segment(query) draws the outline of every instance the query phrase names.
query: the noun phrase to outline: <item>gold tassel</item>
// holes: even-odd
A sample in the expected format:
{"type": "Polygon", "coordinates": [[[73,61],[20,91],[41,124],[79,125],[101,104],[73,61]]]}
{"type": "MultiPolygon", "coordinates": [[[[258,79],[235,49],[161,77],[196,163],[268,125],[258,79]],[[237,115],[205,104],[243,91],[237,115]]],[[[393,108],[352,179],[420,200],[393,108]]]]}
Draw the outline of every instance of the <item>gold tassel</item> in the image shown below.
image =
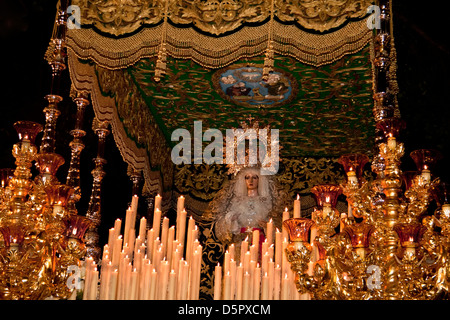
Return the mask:
{"type": "Polygon", "coordinates": [[[167,52],[166,47],[167,29],[168,9],[168,5],[170,0],[166,0],[165,3],[164,18],[161,39],[161,45],[159,50],[155,68],[155,72],[154,79],[157,82],[159,82],[164,74],[166,74],[167,64],[167,52]]]}
{"type": "Polygon", "coordinates": [[[273,72],[274,62],[274,52],[272,36],[273,35],[273,31],[274,9],[274,0],[272,0],[271,3],[269,27],[267,48],[265,54],[262,79],[263,81],[267,81],[270,73],[273,72]]]}

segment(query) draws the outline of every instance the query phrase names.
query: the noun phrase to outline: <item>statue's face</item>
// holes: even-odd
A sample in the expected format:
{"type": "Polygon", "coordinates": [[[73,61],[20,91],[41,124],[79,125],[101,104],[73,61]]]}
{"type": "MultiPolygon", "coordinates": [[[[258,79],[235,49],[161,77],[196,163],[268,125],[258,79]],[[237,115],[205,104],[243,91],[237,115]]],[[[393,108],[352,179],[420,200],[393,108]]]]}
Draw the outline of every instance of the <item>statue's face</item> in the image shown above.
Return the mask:
{"type": "Polygon", "coordinates": [[[258,189],[259,176],[258,175],[249,173],[245,177],[245,179],[248,191],[249,190],[253,190],[258,189]]]}

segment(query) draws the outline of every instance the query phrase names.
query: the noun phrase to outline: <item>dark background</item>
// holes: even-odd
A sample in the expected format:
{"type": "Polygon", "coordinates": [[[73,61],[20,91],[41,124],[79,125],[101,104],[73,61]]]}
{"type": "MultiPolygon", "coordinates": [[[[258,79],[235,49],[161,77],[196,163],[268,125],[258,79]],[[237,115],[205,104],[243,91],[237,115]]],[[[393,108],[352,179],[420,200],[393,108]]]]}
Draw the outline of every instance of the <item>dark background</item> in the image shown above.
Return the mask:
{"type": "MultiPolygon", "coordinates": [[[[398,59],[398,80],[400,91],[398,97],[401,114],[407,125],[400,138],[406,144],[406,152],[403,161],[403,170],[415,170],[414,164],[409,157],[410,152],[418,148],[437,149],[445,156],[437,168],[435,174],[450,183],[450,169],[448,165],[450,157],[450,108],[448,96],[450,89],[450,50],[447,24],[448,18],[448,11],[446,7],[438,6],[436,2],[416,2],[397,0],[393,2],[394,18],[394,33],[398,59]]],[[[0,0],[0,36],[1,50],[0,123],[0,167],[15,167],[11,151],[12,146],[18,139],[12,124],[19,120],[29,120],[45,124],[43,109],[46,105],[45,95],[50,93],[50,67],[44,59],[44,55],[51,37],[56,10],[56,0],[33,1],[29,0],[0,0]]],[[[105,241],[107,229],[113,226],[113,221],[119,217],[123,218],[131,195],[131,182],[126,174],[127,166],[123,161],[111,135],[107,139],[105,157],[108,162],[105,167],[106,174],[103,185],[102,222],[101,244],[105,241]]],[[[61,87],[64,100],[60,105],[61,114],[57,126],[58,130],[56,152],[64,156],[66,163],[59,169],[58,176],[60,181],[65,183],[70,157],[69,142],[73,139],[68,132],[74,127],[76,107],[69,96],[70,82],[68,72],[65,71],[61,87]]],[[[89,126],[93,118],[92,106],[86,108],[85,127],[87,135],[84,139],[86,147],[82,154],[82,199],[79,204],[79,213],[84,215],[88,205],[92,182],[91,171],[94,167],[92,160],[97,154],[97,138],[89,126]]]]}

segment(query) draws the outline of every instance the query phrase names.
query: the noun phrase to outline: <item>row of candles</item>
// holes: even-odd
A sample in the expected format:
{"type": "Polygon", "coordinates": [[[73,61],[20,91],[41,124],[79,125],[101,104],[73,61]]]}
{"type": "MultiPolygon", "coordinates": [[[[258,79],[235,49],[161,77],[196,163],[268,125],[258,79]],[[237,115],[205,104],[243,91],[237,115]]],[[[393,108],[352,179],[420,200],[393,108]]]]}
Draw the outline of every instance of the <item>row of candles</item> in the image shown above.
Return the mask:
{"type": "Polygon", "coordinates": [[[101,263],[101,274],[92,258],[86,258],[86,271],[83,300],[173,300],[178,299],[182,300],[199,299],[202,247],[197,239],[199,230],[192,216],[187,220],[187,213],[184,207],[184,196],[179,197],[177,204],[177,217],[176,226],[169,227],[169,218],[161,216],[161,198],[158,194],[155,198],[154,216],[151,229],[147,230],[147,221],[145,217],[141,218],[137,235],[135,226],[138,200],[137,196],[132,197],[131,207],[127,210],[126,215],[123,236],[120,232],[122,227],[122,220],[116,219],[114,227],[109,230],[108,243],[104,246],[101,263]]]}
{"type": "MultiPolygon", "coordinates": [[[[251,230],[251,239],[247,238],[241,242],[239,253],[234,244],[229,245],[224,255],[223,265],[218,264],[214,271],[214,300],[310,300],[310,294],[301,294],[296,290],[294,274],[284,253],[289,241],[289,233],[283,226],[281,232],[275,227],[271,219],[266,226],[266,237],[260,244],[260,229],[251,230]]],[[[300,197],[294,200],[293,218],[301,218],[300,197]]],[[[290,219],[291,215],[286,207],[282,217],[283,221],[290,219]]]]}
{"type": "MultiPolygon", "coordinates": [[[[199,299],[202,247],[198,240],[199,230],[192,216],[187,220],[187,213],[184,207],[184,196],[179,196],[177,204],[177,217],[176,226],[169,227],[169,219],[161,216],[161,198],[158,194],[155,199],[155,207],[152,228],[147,231],[147,222],[145,217],[141,218],[137,235],[135,226],[138,197],[133,195],[131,206],[126,213],[124,232],[120,234],[122,221],[117,219],[113,228],[110,229],[108,242],[103,249],[101,275],[92,259],[86,259],[86,273],[83,299],[90,300],[100,299],[104,300],[171,299],[199,299]]],[[[266,237],[261,244],[260,229],[251,230],[251,237],[241,242],[239,253],[233,243],[224,254],[223,265],[218,264],[214,270],[214,300],[289,300],[310,299],[309,294],[300,294],[295,287],[294,275],[284,252],[289,242],[289,233],[283,225],[281,233],[271,219],[266,226],[266,237]]],[[[300,197],[296,196],[292,216],[286,207],[281,219],[301,218],[300,197]]],[[[311,227],[312,258],[307,272],[312,274],[314,264],[318,257],[318,250],[313,240],[317,234],[315,227],[311,227]]]]}

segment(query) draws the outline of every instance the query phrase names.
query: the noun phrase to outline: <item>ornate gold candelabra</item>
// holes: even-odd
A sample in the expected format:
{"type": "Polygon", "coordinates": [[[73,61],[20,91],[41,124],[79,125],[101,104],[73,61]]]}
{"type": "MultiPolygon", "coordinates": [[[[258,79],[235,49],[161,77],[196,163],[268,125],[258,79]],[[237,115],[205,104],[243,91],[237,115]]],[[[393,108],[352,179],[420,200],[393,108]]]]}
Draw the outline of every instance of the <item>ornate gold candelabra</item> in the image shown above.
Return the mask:
{"type": "Polygon", "coordinates": [[[313,214],[313,219],[291,219],[284,222],[290,233],[291,245],[287,248],[286,253],[292,269],[296,274],[296,286],[301,293],[310,293],[313,299],[437,299],[448,298],[450,266],[448,262],[450,251],[449,233],[450,219],[449,186],[432,177],[431,171],[439,155],[431,150],[418,150],[410,153],[419,169],[415,176],[403,175],[400,166],[400,159],[404,152],[404,145],[395,139],[403,123],[397,117],[380,121],[378,125],[385,135],[385,142],[379,144],[379,152],[372,163],[372,169],[377,177],[372,181],[367,181],[362,178],[362,168],[368,159],[363,155],[344,155],[339,160],[347,174],[347,181],[340,186],[334,185],[321,185],[313,188],[318,207],[313,214]],[[353,217],[341,219],[335,208],[335,200],[341,192],[346,195],[353,217]],[[439,208],[432,214],[428,213],[427,209],[433,198],[439,208]],[[312,225],[318,234],[308,241],[308,235],[312,225]],[[342,226],[340,231],[336,231],[340,221],[342,226]]]}
{"type": "Polygon", "coordinates": [[[450,251],[449,233],[450,211],[449,186],[432,176],[433,168],[439,158],[438,152],[430,150],[418,150],[411,153],[419,172],[401,172],[400,161],[405,151],[404,145],[396,140],[404,127],[396,103],[397,86],[395,79],[395,64],[391,64],[393,45],[390,20],[391,16],[390,1],[384,0],[378,2],[380,9],[380,28],[374,35],[374,116],[376,123],[378,148],[372,160],[371,168],[376,177],[369,182],[362,178],[363,167],[369,160],[366,155],[356,154],[342,156],[339,160],[347,175],[347,181],[340,186],[334,185],[317,186],[312,190],[316,197],[318,206],[311,218],[291,219],[283,222],[290,232],[291,244],[286,251],[287,257],[296,276],[295,280],[298,290],[303,293],[310,293],[313,299],[439,299],[448,298],[450,271],[449,257],[450,251]],[[349,212],[347,217],[339,215],[335,208],[335,200],[341,192],[347,197],[349,212]],[[438,207],[434,213],[429,213],[428,207],[434,199],[438,207]]]}
{"type": "Polygon", "coordinates": [[[60,155],[53,153],[37,153],[37,149],[34,143],[36,136],[42,129],[42,125],[31,122],[22,121],[15,124],[20,141],[13,146],[13,154],[16,159],[16,168],[11,176],[9,169],[4,176],[0,202],[0,230],[3,240],[0,244],[0,299],[42,299],[52,296],[56,298],[67,298],[71,292],[67,282],[69,265],[79,265],[79,259],[86,253],[82,239],[85,231],[90,223],[87,218],[75,215],[70,215],[66,209],[67,203],[73,192],[73,188],[59,183],[55,176],[57,170],[64,161],[60,155]],[[39,171],[38,175],[32,180],[31,168],[34,160],[39,171]]]}

